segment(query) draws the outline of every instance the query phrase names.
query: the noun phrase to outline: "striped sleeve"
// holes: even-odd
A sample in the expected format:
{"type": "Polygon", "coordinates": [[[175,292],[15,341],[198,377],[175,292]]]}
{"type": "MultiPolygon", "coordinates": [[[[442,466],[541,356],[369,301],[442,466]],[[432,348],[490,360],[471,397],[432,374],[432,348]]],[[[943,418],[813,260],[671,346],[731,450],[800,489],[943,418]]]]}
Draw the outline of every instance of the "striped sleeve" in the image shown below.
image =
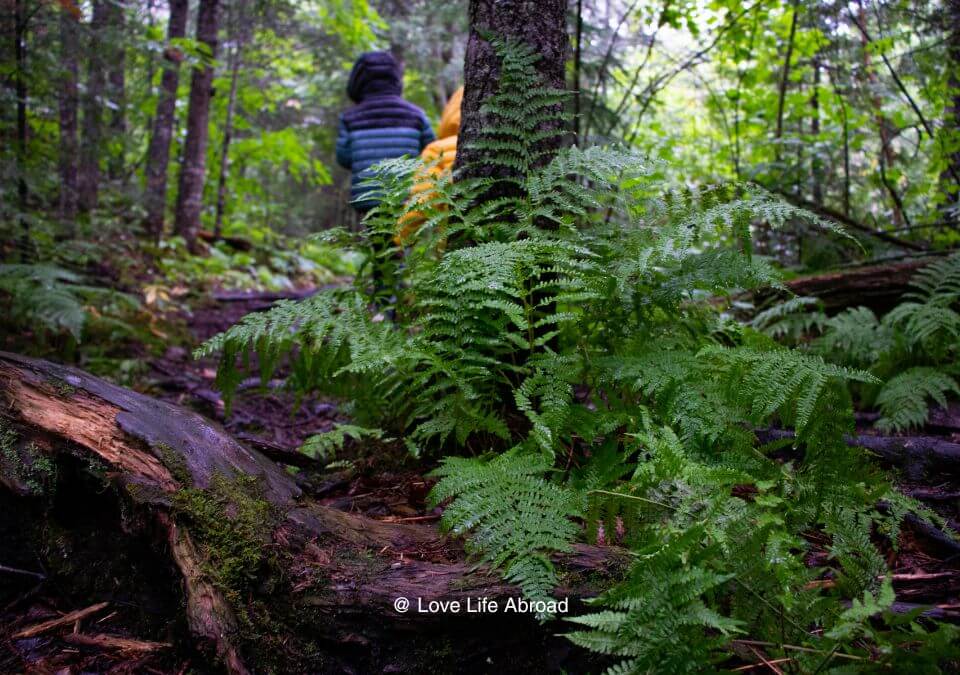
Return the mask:
{"type": "Polygon", "coordinates": [[[336,143],[336,158],[338,163],[346,169],[351,169],[352,161],[352,155],[350,139],[350,134],[342,117],[340,117],[338,132],[336,143]]]}
{"type": "Polygon", "coordinates": [[[436,137],[429,121],[425,114],[421,112],[420,150],[422,151],[428,144],[435,140],[436,137]]]}

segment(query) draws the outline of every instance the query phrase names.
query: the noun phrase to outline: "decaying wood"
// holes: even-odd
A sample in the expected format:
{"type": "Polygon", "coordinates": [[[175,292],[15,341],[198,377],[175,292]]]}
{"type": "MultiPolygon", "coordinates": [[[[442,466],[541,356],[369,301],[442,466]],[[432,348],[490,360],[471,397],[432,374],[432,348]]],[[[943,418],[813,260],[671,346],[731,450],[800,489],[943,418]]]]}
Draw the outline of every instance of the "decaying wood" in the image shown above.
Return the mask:
{"type": "MultiPolygon", "coordinates": [[[[283,577],[306,580],[295,602],[330,614],[330,625],[316,627],[325,640],[354,640],[356,635],[346,633],[363,626],[381,636],[417,621],[437,621],[441,632],[455,623],[444,617],[396,613],[392,604],[397,597],[450,600],[472,597],[502,598],[520,595],[517,590],[486,569],[472,565],[432,525],[413,522],[385,522],[321,505],[304,496],[292,477],[260,453],[241,444],[214,423],[193,412],[114,385],[76,369],[0,351],[0,415],[22,429],[34,431],[41,440],[33,449],[54,456],[61,453],[94,459],[108,466],[106,476],[140,507],[150,513],[165,535],[164,549],[182,575],[188,625],[200,642],[212,646],[230,673],[251,672],[244,661],[236,611],[221,588],[210,578],[197,536],[172,506],[183,489],[204,490],[220,479],[254,476],[263,500],[272,504],[279,516],[269,546],[284,553],[290,567],[283,577]],[[309,580],[313,574],[323,578],[322,593],[309,580]]],[[[580,546],[557,560],[571,574],[571,587],[557,592],[575,599],[595,592],[588,582],[575,581],[615,567],[622,561],[617,549],[580,546]]],[[[25,487],[0,469],[0,483],[22,495],[25,487]]],[[[536,626],[531,617],[521,617],[527,624],[536,626]]]]}
{"type": "Polygon", "coordinates": [[[67,642],[80,645],[123,652],[151,652],[169,648],[172,646],[168,643],[139,640],[104,634],[87,635],[82,633],[69,633],[63,639],[67,642]]]}
{"type": "MultiPolygon", "coordinates": [[[[896,305],[909,289],[909,281],[915,272],[935,260],[935,257],[919,257],[901,261],[882,264],[854,267],[792,279],[785,283],[785,287],[793,294],[800,296],[811,296],[820,299],[827,311],[833,313],[850,307],[865,306],[879,313],[884,313],[896,305]]],[[[762,302],[770,296],[769,290],[756,294],[757,300],[762,302]]]]}
{"type": "Polygon", "coordinates": [[[109,603],[105,602],[101,602],[79,610],[74,611],[59,617],[37,624],[21,630],[10,636],[14,639],[23,639],[37,636],[62,626],[72,624],[100,611],[107,607],[109,603]]]}
{"type": "Polygon", "coordinates": [[[892,263],[852,268],[794,279],[786,283],[787,288],[797,295],[817,297],[823,302],[827,310],[833,310],[863,305],[882,312],[896,304],[909,287],[910,278],[920,269],[937,259],[929,256],[892,263]]]}
{"type": "MultiPolygon", "coordinates": [[[[945,471],[952,472],[960,471],[960,444],[941,438],[929,436],[885,436],[862,434],[846,436],[845,440],[848,445],[866,448],[887,462],[904,468],[906,475],[911,478],[919,478],[928,473],[945,471]]],[[[759,440],[764,443],[784,439],[791,439],[795,436],[794,432],[780,429],[761,429],[756,432],[759,440]]]]}

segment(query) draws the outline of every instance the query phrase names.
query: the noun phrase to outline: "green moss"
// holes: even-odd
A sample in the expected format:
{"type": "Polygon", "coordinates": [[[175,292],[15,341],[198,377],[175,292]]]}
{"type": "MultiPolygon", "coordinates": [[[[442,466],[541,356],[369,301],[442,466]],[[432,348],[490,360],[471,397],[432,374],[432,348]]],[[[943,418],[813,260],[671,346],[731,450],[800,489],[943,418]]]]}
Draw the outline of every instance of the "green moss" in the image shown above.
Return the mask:
{"type": "Polygon", "coordinates": [[[185,488],[174,494],[173,503],[174,512],[186,520],[204,558],[205,572],[211,580],[234,600],[256,582],[268,561],[269,543],[279,515],[274,507],[262,497],[262,490],[258,479],[250,476],[227,477],[216,473],[207,489],[185,488]]]}
{"type": "Polygon", "coordinates": [[[163,465],[170,471],[172,476],[183,486],[193,486],[193,478],[186,461],[183,456],[168,445],[163,443],[158,443],[152,446],[153,449],[163,465]]]}
{"type": "Polygon", "coordinates": [[[53,387],[59,396],[66,398],[71,396],[76,393],[77,388],[59,377],[47,377],[47,382],[53,387]]]}
{"type": "Polygon", "coordinates": [[[19,433],[4,421],[0,419],[0,470],[12,477],[15,483],[26,486],[31,494],[42,495],[47,494],[55,483],[56,467],[53,461],[34,443],[22,444],[19,433]]]}

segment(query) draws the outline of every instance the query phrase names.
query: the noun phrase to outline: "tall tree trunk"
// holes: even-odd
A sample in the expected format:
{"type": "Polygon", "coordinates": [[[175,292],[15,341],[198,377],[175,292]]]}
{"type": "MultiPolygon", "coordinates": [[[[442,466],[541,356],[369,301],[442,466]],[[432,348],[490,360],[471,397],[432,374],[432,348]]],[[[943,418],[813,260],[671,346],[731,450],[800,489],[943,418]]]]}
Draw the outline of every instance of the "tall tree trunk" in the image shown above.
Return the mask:
{"type": "Polygon", "coordinates": [[[785,102],[789,80],[789,76],[799,12],[798,0],[793,0],[791,4],[791,11],[792,15],[786,51],[780,80],[775,135],[776,144],[775,149],[776,158],[779,163],[781,155],[781,144],[783,132],[783,122],[785,102]]]}
{"type": "Polygon", "coordinates": [[[108,174],[111,180],[118,180],[123,176],[126,139],[126,120],[125,116],[126,100],[125,82],[126,50],[124,46],[125,8],[122,0],[112,0],[110,7],[110,25],[111,61],[109,65],[108,84],[108,96],[112,104],[109,124],[110,134],[118,146],[115,153],[110,158],[108,166],[108,174]]]}
{"type": "Polygon", "coordinates": [[[821,64],[818,56],[813,61],[814,78],[813,85],[813,92],[811,98],[811,133],[814,138],[814,143],[811,156],[812,201],[819,206],[823,206],[823,193],[822,189],[823,179],[823,163],[819,149],[819,136],[821,131],[819,94],[821,79],[821,64]]]}
{"type": "Polygon", "coordinates": [[[229,167],[229,149],[232,138],[234,110],[235,108],[239,71],[241,63],[241,46],[238,44],[234,51],[231,66],[231,79],[230,90],[224,126],[224,136],[221,148],[214,231],[214,239],[219,239],[222,232],[223,217],[225,210],[227,176],[229,167]]]}
{"type": "MultiPolygon", "coordinates": [[[[210,104],[213,93],[212,86],[214,73],[212,65],[204,64],[194,69],[192,76],[187,123],[187,132],[181,169],[175,214],[175,231],[183,236],[191,252],[197,252],[197,237],[200,227],[206,164],[206,154],[209,132],[209,116],[210,104]]],[[[197,22],[197,40],[208,46],[211,58],[216,57],[218,24],[218,0],[200,0],[197,22]]]]}
{"type": "Polygon", "coordinates": [[[950,94],[945,112],[944,126],[947,141],[951,143],[952,150],[947,159],[947,167],[942,178],[948,198],[948,203],[952,211],[946,218],[956,225],[960,225],[960,182],[957,178],[960,174],[960,0],[948,0],[946,12],[950,29],[948,48],[950,59],[950,76],[948,83],[950,94]]]}
{"type": "Polygon", "coordinates": [[[219,239],[221,235],[226,203],[226,186],[229,168],[229,150],[233,134],[233,130],[239,74],[242,64],[243,50],[249,36],[248,23],[249,19],[246,15],[246,0],[239,0],[230,24],[231,40],[234,44],[230,60],[230,87],[224,124],[223,139],[220,151],[220,158],[214,230],[214,240],[219,239]]]}
{"type": "Polygon", "coordinates": [[[580,136],[581,128],[581,73],[582,51],[583,19],[583,15],[582,0],[577,0],[576,22],[575,35],[575,49],[573,69],[574,113],[573,125],[574,139],[574,144],[582,145],[580,136]]]}
{"type": "MultiPolygon", "coordinates": [[[[526,0],[471,0],[469,6],[470,28],[465,58],[464,75],[465,89],[462,107],[462,119],[455,170],[463,177],[503,175],[503,168],[483,164],[482,153],[470,146],[479,137],[481,130],[491,124],[487,114],[481,112],[482,103],[498,89],[500,71],[499,59],[492,46],[481,35],[488,32],[503,38],[517,38],[534,48],[541,56],[536,67],[546,86],[565,89],[565,59],[568,42],[566,31],[566,0],[544,0],[537,2],[526,0]]],[[[543,149],[549,151],[559,149],[559,138],[543,140],[543,149]]]]}
{"type": "MultiPolygon", "coordinates": [[[[166,203],[169,154],[174,125],[180,63],[184,56],[169,43],[164,53],[165,60],[157,106],[153,122],[153,128],[147,155],[145,196],[146,216],[144,224],[148,232],[157,240],[162,236],[166,203]]],[[[169,6],[168,43],[185,36],[189,4],[189,0],[170,0],[169,6]]]]}
{"type": "Polygon", "coordinates": [[[93,0],[93,13],[91,21],[89,41],[87,45],[88,61],[87,86],[84,99],[79,174],[79,191],[78,204],[80,212],[87,213],[97,207],[100,178],[100,164],[102,147],[102,101],[105,84],[105,76],[103,58],[103,32],[109,17],[109,0],[93,0]]]}
{"type": "Polygon", "coordinates": [[[876,93],[877,76],[872,67],[869,49],[870,40],[866,32],[867,21],[865,8],[862,0],[858,0],[858,25],[861,29],[861,43],[863,55],[863,69],[868,90],[868,96],[874,109],[874,116],[877,125],[880,145],[879,154],[879,171],[881,184],[890,196],[893,206],[893,224],[899,228],[904,224],[905,218],[904,207],[894,185],[888,180],[886,170],[894,163],[894,157],[890,134],[890,123],[883,114],[881,97],[876,93]]]}
{"type": "Polygon", "coordinates": [[[26,177],[27,139],[27,106],[26,65],[26,41],[27,19],[25,0],[15,0],[14,32],[16,116],[16,158],[19,219],[23,237],[21,256],[28,259],[29,242],[28,237],[28,223],[25,216],[29,195],[26,177]]]}
{"type": "Polygon", "coordinates": [[[63,72],[59,96],[59,167],[60,177],[59,212],[61,220],[72,230],[78,208],[78,75],[79,44],[76,19],[67,9],[60,9],[61,64],[63,72]]]}

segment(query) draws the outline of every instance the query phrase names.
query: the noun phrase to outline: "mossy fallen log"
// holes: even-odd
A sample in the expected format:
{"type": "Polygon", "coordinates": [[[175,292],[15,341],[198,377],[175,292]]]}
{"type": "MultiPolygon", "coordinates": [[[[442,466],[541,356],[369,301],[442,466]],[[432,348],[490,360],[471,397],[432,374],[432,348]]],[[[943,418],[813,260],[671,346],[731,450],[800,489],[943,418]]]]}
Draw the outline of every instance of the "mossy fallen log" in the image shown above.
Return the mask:
{"type": "MultiPolygon", "coordinates": [[[[451,644],[468,660],[481,643],[485,654],[529,667],[544,666],[544,659],[582,658],[554,634],[558,628],[539,624],[531,614],[474,616],[417,612],[417,603],[466,601],[484,598],[502,601],[520,595],[499,576],[466,560],[461,548],[429,525],[383,522],[318,504],[305,495],[287,472],[260,453],[243,445],[214,423],[191,411],[114,385],[74,368],[0,351],[0,417],[3,451],[0,455],[0,484],[23,498],[40,498],[55,486],[44,477],[58,461],[75,458],[100,466],[106,488],[114,489],[122,503],[157,533],[155,549],[169,557],[181,576],[185,609],[191,634],[232,673],[361,670],[392,668],[415,671],[427,662],[416,663],[415,653],[427,659],[443,652],[456,664],[451,644]],[[400,597],[409,598],[413,606],[406,614],[395,611],[393,602],[400,597]],[[518,643],[529,653],[517,657],[518,643]]],[[[617,573],[624,560],[616,549],[579,546],[560,559],[566,584],[556,594],[576,601],[593,594],[598,577],[617,573]]]]}

